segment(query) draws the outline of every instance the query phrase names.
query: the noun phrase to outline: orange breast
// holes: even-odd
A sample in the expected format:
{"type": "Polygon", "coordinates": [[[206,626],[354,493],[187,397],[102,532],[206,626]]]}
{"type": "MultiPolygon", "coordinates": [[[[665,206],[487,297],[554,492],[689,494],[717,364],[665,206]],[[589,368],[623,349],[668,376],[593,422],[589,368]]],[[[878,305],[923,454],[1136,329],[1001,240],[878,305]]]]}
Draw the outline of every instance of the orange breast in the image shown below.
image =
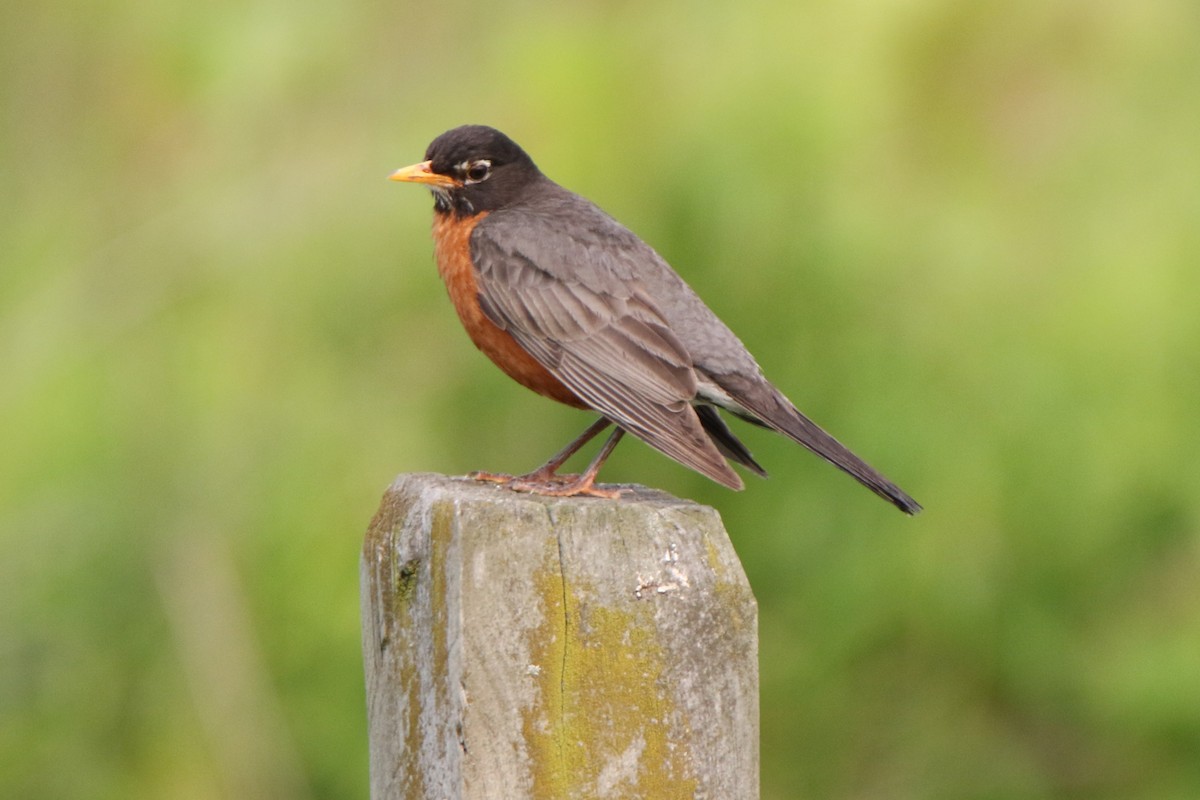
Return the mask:
{"type": "Polygon", "coordinates": [[[504,372],[522,385],[542,395],[577,408],[588,408],[575,394],[530,355],[507,333],[490,321],[480,308],[476,272],[471,260],[469,240],[475,225],[486,216],[486,211],[471,218],[458,218],[451,214],[435,213],[433,232],[437,265],[452,302],[464,327],[474,344],[504,372]]]}

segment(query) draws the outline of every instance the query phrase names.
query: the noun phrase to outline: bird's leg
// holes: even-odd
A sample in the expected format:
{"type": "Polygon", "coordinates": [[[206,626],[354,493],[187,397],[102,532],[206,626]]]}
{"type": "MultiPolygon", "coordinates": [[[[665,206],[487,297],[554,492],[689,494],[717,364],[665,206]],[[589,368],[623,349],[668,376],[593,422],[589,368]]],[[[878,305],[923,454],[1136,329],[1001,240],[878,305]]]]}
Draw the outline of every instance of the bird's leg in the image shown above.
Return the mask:
{"type": "Polygon", "coordinates": [[[568,477],[557,475],[557,471],[566,461],[611,424],[607,418],[601,417],[580,435],[545,463],[530,473],[520,476],[519,480],[530,482],[545,482],[568,477]]]}
{"type": "MultiPolygon", "coordinates": [[[[561,478],[538,482],[521,478],[510,483],[509,487],[514,490],[528,492],[542,495],[567,497],[581,495],[599,497],[609,499],[619,499],[621,490],[606,490],[595,487],[595,480],[600,469],[625,433],[624,429],[617,427],[584,472],[571,480],[565,481],[561,478]]],[[[593,431],[589,429],[589,439],[604,428],[600,427],[593,431]]]]}
{"type": "Polygon", "coordinates": [[[474,480],[506,484],[518,481],[534,484],[539,483],[549,483],[566,477],[557,475],[557,470],[580,449],[611,424],[607,418],[601,417],[580,435],[542,465],[533,471],[524,475],[517,476],[500,473],[478,472],[469,473],[468,477],[474,480]]]}

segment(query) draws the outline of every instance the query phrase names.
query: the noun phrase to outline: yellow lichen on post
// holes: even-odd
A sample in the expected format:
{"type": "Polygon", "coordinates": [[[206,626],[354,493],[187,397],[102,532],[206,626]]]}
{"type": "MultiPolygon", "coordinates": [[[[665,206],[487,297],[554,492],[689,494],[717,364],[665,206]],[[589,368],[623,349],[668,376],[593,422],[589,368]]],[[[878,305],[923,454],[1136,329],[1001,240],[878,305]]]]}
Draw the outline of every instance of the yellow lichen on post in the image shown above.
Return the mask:
{"type": "Polygon", "coordinates": [[[669,747],[669,721],[676,716],[666,691],[658,684],[664,671],[663,650],[655,638],[649,606],[641,606],[636,614],[600,606],[583,610],[576,587],[566,586],[557,558],[536,573],[534,580],[546,614],[543,627],[530,631],[529,648],[536,667],[538,700],[524,712],[524,728],[533,762],[533,799],[546,800],[578,796],[607,796],[618,790],[622,795],[669,799],[694,797],[697,784],[678,753],[669,747]]]}

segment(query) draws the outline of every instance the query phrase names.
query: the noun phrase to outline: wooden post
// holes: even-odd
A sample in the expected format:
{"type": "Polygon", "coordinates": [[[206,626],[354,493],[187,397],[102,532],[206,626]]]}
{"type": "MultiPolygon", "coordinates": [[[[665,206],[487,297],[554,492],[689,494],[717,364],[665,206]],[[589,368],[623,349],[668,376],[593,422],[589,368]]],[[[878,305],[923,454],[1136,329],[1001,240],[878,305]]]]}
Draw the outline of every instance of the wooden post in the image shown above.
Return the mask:
{"type": "Polygon", "coordinates": [[[387,492],[366,536],[361,564],[372,800],[555,800],[609,798],[755,800],[759,797],[757,609],[750,587],[715,510],[637,486],[627,489],[620,501],[544,498],[442,475],[401,475],[387,492]]]}

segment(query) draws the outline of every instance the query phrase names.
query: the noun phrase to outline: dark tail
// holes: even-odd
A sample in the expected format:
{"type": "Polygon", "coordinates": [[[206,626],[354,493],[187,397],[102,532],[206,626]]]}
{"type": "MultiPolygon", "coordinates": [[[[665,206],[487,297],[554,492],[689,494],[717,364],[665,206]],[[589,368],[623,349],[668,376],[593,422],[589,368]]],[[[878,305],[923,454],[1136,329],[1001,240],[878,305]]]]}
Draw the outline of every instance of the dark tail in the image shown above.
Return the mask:
{"type": "Polygon", "coordinates": [[[767,477],[767,472],[756,461],[746,446],[731,431],[715,407],[707,405],[695,405],[695,410],[704,429],[718,449],[725,457],[744,466],[761,477],[767,477]]]}
{"type": "Polygon", "coordinates": [[[736,401],[768,427],[790,438],[849,474],[865,486],[907,514],[912,515],[922,510],[922,506],[899,487],[870,466],[800,412],[772,386],[750,381],[740,376],[722,376],[722,385],[736,401]]]}

